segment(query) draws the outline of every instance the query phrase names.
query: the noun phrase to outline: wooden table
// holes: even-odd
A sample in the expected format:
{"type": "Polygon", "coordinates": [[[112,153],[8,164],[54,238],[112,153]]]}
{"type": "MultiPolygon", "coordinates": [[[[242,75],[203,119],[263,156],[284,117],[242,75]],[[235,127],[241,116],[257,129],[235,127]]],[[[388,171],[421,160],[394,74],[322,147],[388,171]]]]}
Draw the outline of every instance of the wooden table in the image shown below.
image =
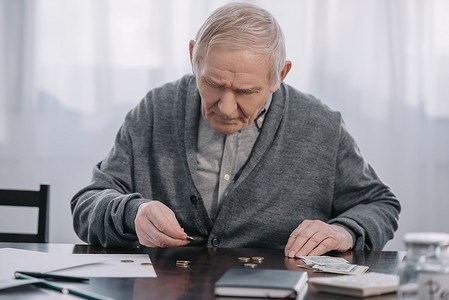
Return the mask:
{"type": "MultiPolygon", "coordinates": [[[[93,278],[87,283],[71,284],[74,286],[116,299],[131,299],[135,300],[144,299],[236,299],[225,297],[215,297],[213,291],[214,282],[230,268],[242,268],[244,264],[236,259],[241,256],[261,256],[265,258],[258,268],[277,269],[285,269],[301,271],[307,271],[296,266],[304,262],[300,259],[290,259],[285,257],[282,249],[227,248],[211,248],[191,247],[169,248],[147,248],[132,250],[107,249],[87,245],[49,244],[0,243],[0,248],[8,247],[53,253],[96,253],[100,254],[117,253],[142,253],[149,254],[158,278],[93,278]],[[176,267],[176,260],[188,260],[192,262],[189,268],[176,267]]],[[[399,264],[404,256],[404,252],[386,251],[350,251],[345,253],[335,253],[331,255],[342,257],[355,264],[370,266],[370,271],[397,274],[399,264]]],[[[0,299],[83,299],[69,295],[62,296],[54,291],[44,291],[40,288],[33,286],[23,287],[0,291],[0,299]]],[[[310,284],[305,299],[347,299],[347,297],[324,293],[318,293],[310,284]]],[[[380,299],[396,299],[396,293],[377,297],[370,297],[369,300],[380,299]]],[[[330,274],[308,272],[309,277],[322,276],[334,276],[330,274]]]]}

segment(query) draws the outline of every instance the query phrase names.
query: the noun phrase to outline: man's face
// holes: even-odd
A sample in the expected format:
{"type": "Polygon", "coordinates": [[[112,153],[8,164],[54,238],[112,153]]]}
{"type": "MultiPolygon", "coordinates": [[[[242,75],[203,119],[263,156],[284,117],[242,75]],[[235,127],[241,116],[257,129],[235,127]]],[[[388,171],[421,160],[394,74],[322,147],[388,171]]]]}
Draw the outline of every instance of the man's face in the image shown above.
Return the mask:
{"type": "Polygon", "coordinates": [[[236,51],[231,51],[220,48],[212,48],[196,70],[195,75],[201,98],[202,112],[213,128],[218,132],[226,134],[232,134],[252,123],[267,100],[270,92],[275,92],[278,87],[270,87],[269,80],[269,56],[258,54],[246,50],[236,51]]]}

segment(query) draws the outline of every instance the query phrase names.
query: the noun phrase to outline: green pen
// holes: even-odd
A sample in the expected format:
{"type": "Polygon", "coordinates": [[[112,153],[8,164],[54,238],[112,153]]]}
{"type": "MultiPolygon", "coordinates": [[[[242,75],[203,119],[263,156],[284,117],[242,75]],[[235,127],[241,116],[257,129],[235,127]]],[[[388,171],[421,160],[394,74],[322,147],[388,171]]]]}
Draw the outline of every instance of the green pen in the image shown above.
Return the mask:
{"type": "MultiPolygon", "coordinates": [[[[79,290],[71,288],[58,285],[39,278],[39,282],[35,283],[43,287],[46,287],[51,289],[56,290],[64,294],[71,294],[84,298],[94,300],[113,300],[113,298],[111,298],[96,294],[91,292],[79,290]]],[[[15,272],[15,278],[20,279],[37,279],[34,277],[30,276],[17,272],[15,272]]]]}

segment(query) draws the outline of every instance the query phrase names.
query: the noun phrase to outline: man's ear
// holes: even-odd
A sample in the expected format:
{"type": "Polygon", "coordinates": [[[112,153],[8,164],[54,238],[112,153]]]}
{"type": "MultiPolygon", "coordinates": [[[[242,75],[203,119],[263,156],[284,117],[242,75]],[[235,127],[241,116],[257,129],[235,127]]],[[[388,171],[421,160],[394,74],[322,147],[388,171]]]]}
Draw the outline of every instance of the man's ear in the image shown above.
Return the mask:
{"type": "Polygon", "coordinates": [[[286,61],[284,66],[281,72],[280,80],[278,84],[269,91],[273,93],[276,92],[280,85],[283,81],[291,69],[292,67],[292,62],[290,61],[286,61]]]}
{"type": "Polygon", "coordinates": [[[193,51],[195,43],[193,40],[190,40],[189,45],[189,51],[191,64],[192,68],[192,71],[195,75],[195,72],[193,64],[193,51]]]}
{"type": "Polygon", "coordinates": [[[282,71],[281,72],[280,83],[278,84],[282,83],[285,78],[291,69],[292,67],[292,62],[290,61],[286,61],[286,62],[282,71]]]}

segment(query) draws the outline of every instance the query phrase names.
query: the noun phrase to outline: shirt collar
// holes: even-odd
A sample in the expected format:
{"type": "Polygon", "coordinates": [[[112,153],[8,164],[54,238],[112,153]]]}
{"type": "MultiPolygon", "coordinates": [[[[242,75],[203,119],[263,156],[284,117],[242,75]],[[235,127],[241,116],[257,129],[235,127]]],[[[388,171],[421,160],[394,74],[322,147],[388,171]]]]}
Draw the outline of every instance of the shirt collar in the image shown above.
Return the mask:
{"type": "Polygon", "coordinates": [[[268,98],[265,104],[264,105],[261,109],[258,115],[254,121],[255,124],[259,130],[259,132],[262,127],[266,113],[268,110],[271,104],[272,100],[272,93],[270,93],[268,98]]]}

